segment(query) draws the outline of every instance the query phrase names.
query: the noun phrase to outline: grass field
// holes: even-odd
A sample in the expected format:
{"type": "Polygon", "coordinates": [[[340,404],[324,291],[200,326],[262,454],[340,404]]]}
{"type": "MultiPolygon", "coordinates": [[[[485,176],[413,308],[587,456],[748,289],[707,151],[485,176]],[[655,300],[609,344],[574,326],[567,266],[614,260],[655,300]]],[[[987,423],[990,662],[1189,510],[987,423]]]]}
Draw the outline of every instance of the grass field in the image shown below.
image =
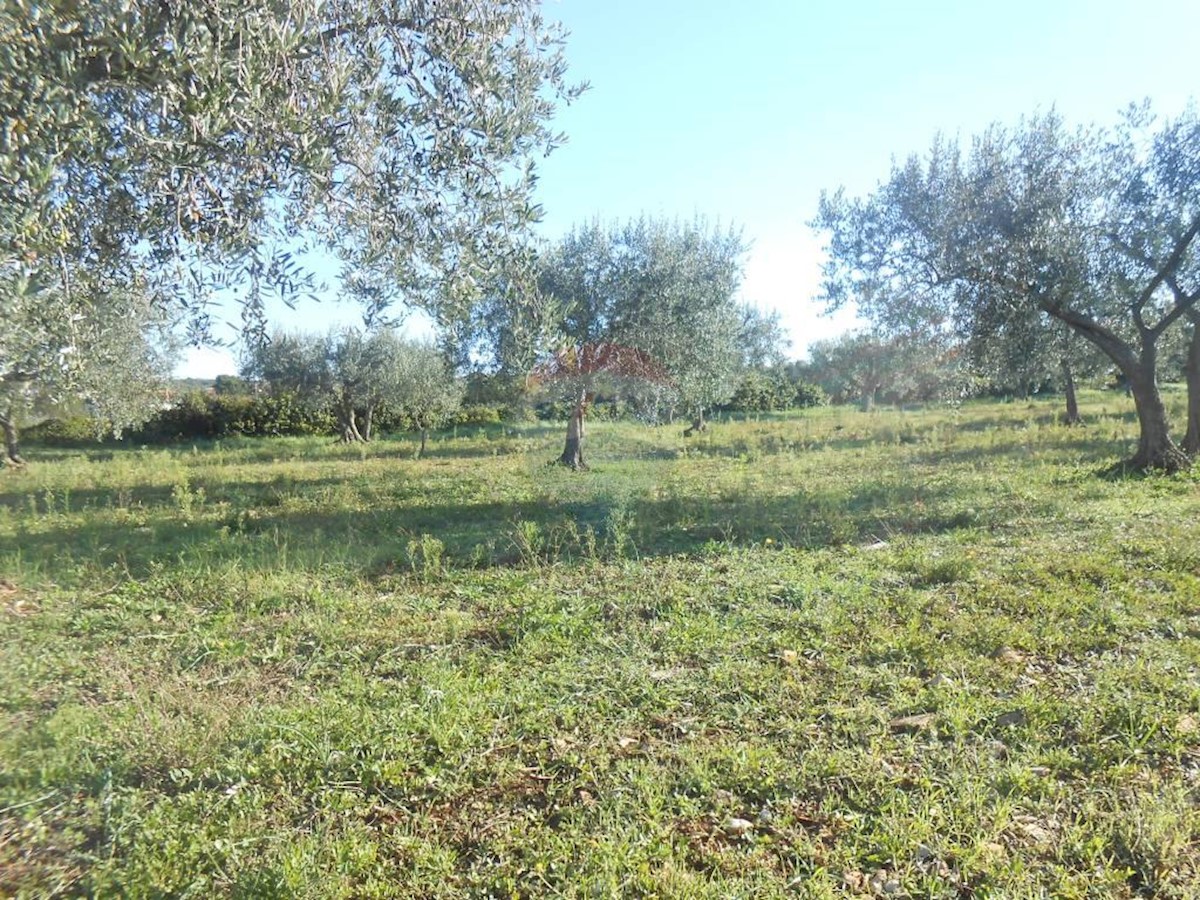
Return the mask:
{"type": "Polygon", "coordinates": [[[717,425],[701,439],[632,424],[594,426],[587,474],[545,466],[561,449],[561,429],[532,426],[444,434],[419,461],[409,435],[349,449],[320,440],[280,439],[172,449],[30,450],[27,470],[0,472],[0,896],[351,898],[390,897],[1194,897],[1200,895],[1200,494],[1198,477],[1113,477],[1104,470],[1129,451],[1134,425],[1124,396],[1085,395],[1086,429],[1059,427],[1055,401],[867,414],[836,408],[717,425]]]}

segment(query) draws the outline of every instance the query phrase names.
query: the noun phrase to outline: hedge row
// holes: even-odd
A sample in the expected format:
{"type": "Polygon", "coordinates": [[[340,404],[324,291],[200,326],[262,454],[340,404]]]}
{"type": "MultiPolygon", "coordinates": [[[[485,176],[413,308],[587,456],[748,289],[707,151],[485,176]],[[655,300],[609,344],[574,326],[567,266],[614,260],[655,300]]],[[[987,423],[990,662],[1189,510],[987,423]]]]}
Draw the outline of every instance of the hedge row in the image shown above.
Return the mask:
{"type": "MultiPolygon", "coordinates": [[[[184,394],[171,406],[162,410],[141,426],[125,433],[124,440],[136,444],[155,444],[194,440],[212,440],[239,436],[256,437],[279,436],[334,435],[336,430],[334,418],[327,412],[306,407],[290,395],[267,396],[217,395],[197,391],[184,394]]],[[[98,441],[96,423],[83,415],[43,421],[25,430],[22,436],[26,443],[57,447],[76,447],[93,445],[98,441]]],[[[501,422],[503,411],[493,406],[473,405],[459,408],[446,426],[482,426],[501,422]]],[[[374,429],[382,433],[412,430],[412,423],[401,415],[376,415],[374,429]]]]}
{"type": "MultiPolygon", "coordinates": [[[[336,431],[334,419],[328,412],[309,408],[290,395],[215,394],[197,391],[184,394],[173,405],[160,411],[145,424],[126,433],[125,439],[134,444],[152,444],[234,437],[333,435],[336,431]]],[[[822,405],[828,401],[820,387],[753,373],[742,381],[732,399],[721,407],[721,411],[758,412],[798,407],[822,405]]],[[[542,420],[561,420],[570,416],[572,404],[565,401],[540,404],[533,408],[479,403],[463,406],[447,421],[446,426],[485,426],[533,415],[542,420]]],[[[24,431],[25,442],[58,447],[78,447],[97,443],[96,424],[87,417],[77,416],[45,421],[24,431]]],[[[594,420],[618,420],[634,414],[636,409],[623,401],[604,397],[590,407],[589,416],[594,420]]],[[[400,414],[375,416],[374,427],[378,434],[412,430],[412,423],[400,414]]]]}

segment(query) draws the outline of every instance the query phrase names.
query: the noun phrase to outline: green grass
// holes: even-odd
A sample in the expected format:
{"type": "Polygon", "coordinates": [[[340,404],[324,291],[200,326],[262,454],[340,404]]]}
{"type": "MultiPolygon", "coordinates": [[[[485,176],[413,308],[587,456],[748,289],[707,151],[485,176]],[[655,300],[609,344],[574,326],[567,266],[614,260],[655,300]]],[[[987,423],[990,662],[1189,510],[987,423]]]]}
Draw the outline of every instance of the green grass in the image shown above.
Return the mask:
{"type": "Polygon", "coordinates": [[[840,408],[715,425],[709,435],[684,441],[678,428],[594,425],[588,474],[545,466],[561,447],[557,427],[466,429],[436,439],[423,460],[408,437],[347,449],[320,440],[282,439],[167,450],[29,451],[30,467],[0,477],[0,897],[818,897],[877,894],[918,897],[1195,897],[1200,875],[1200,485],[1195,476],[1115,478],[1104,471],[1128,451],[1134,425],[1126,398],[1098,393],[1085,397],[1086,429],[1060,427],[1052,401],[868,414],[840,408]]]}

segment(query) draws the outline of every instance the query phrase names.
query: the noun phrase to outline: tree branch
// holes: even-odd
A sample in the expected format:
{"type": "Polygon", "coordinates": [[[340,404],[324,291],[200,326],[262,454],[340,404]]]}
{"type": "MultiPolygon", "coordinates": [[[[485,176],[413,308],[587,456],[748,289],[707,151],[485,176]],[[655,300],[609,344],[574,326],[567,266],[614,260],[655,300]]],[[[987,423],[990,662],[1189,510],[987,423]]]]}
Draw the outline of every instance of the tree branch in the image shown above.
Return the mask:
{"type": "Polygon", "coordinates": [[[1089,340],[1111,358],[1123,371],[1137,366],[1139,359],[1138,355],[1131,346],[1114,332],[1085,314],[1061,305],[1041,304],[1041,309],[1048,314],[1060,320],[1089,340]]]}
{"type": "MultiPolygon", "coordinates": [[[[1135,251],[1131,254],[1136,260],[1149,267],[1155,273],[1136,301],[1133,309],[1140,322],[1140,314],[1158,289],[1170,277],[1174,275],[1190,245],[1200,231],[1200,214],[1198,214],[1190,226],[1176,242],[1171,254],[1161,266],[1155,267],[1153,261],[1135,251]]],[[[1150,333],[1156,336],[1182,313],[1177,302],[1176,309],[1161,321],[1150,333]]],[[[1124,242],[1114,236],[1110,235],[1119,248],[1128,254],[1133,248],[1122,246],[1124,242]]],[[[1185,309],[1196,301],[1194,296],[1182,309],[1185,309]]]]}

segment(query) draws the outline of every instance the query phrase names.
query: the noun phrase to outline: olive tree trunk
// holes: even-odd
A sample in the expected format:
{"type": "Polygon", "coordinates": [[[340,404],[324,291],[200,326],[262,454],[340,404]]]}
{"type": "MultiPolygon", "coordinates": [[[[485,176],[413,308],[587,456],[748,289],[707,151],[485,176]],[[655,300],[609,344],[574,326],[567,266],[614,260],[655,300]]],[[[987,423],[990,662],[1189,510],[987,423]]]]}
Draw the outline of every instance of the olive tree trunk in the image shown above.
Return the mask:
{"type": "Polygon", "coordinates": [[[860,407],[863,412],[869,412],[873,411],[876,401],[876,397],[880,386],[876,384],[874,385],[865,385],[861,391],[860,402],[860,407]]]}
{"type": "Polygon", "coordinates": [[[1159,469],[1174,473],[1189,466],[1189,459],[1171,437],[1168,417],[1157,382],[1155,351],[1152,347],[1144,351],[1138,365],[1125,373],[1134,401],[1139,421],[1140,433],[1137,451],[1128,464],[1139,469],[1159,469]]]}
{"type": "Polygon", "coordinates": [[[563,452],[555,463],[577,470],[587,469],[583,454],[583,444],[585,433],[585,421],[587,401],[587,394],[583,393],[574,408],[568,423],[567,435],[563,452]]]}
{"type": "Polygon", "coordinates": [[[1194,457],[1200,452],[1200,314],[1194,314],[1190,317],[1192,321],[1192,331],[1185,368],[1187,391],[1187,429],[1182,445],[1182,451],[1194,457]]]}
{"type": "Polygon", "coordinates": [[[1063,421],[1068,425],[1076,425],[1081,424],[1082,420],[1079,412],[1075,382],[1069,360],[1064,356],[1059,362],[1063,373],[1066,408],[1063,421]]]}
{"type": "Polygon", "coordinates": [[[342,407],[339,411],[338,417],[341,434],[341,441],[345,443],[365,442],[365,439],[357,426],[356,415],[353,409],[348,407],[342,407]]]}
{"type": "Polygon", "coordinates": [[[1137,349],[1114,332],[1082,313],[1058,306],[1045,306],[1044,311],[1061,320],[1104,352],[1120,370],[1135,404],[1140,430],[1136,454],[1124,464],[1135,469],[1156,469],[1174,473],[1190,465],[1190,459],[1171,438],[1168,418],[1157,381],[1157,339],[1170,323],[1167,319],[1154,329],[1143,328],[1137,349]]]}
{"type": "Polygon", "coordinates": [[[702,407],[698,411],[690,426],[683,433],[685,437],[690,436],[695,433],[703,433],[707,431],[707,423],[704,417],[704,411],[702,407]]]}
{"type": "Polygon", "coordinates": [[[5,458],[8,463],[15,466],[21,466],[25,463],[20,453],[19,442],[19,436],[15,417],[10,409],[8,414],[0,418],[0,427],[3,431],[5,447],[5,458]]]}

